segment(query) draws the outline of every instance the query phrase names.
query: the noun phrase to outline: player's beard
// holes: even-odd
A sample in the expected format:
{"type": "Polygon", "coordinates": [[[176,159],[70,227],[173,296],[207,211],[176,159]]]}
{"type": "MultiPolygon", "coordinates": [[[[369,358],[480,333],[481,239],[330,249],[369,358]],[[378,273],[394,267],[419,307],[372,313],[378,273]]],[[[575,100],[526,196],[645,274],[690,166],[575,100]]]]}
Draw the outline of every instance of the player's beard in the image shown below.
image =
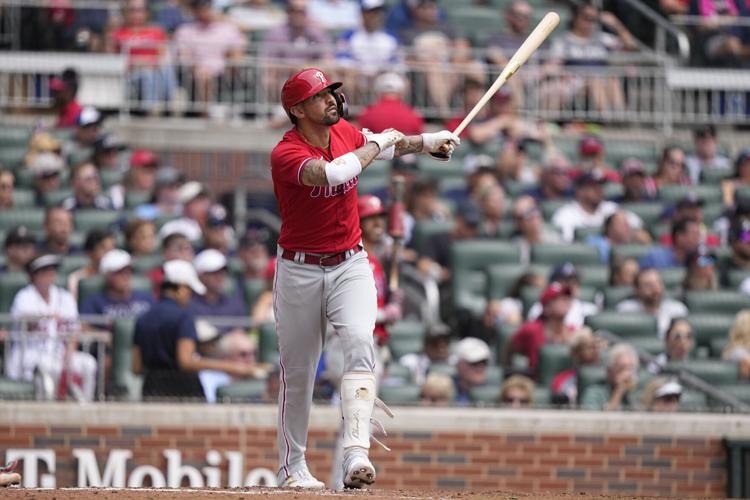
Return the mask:
{"type": "Polygon", "coordinates": [[[323,119],[323,124],[327,126],[331,126],[335,124],[340,120],[340,116],[338,112],[339,111],[335,109],[331,112],[326,113],[326,114],[323,119]]]}

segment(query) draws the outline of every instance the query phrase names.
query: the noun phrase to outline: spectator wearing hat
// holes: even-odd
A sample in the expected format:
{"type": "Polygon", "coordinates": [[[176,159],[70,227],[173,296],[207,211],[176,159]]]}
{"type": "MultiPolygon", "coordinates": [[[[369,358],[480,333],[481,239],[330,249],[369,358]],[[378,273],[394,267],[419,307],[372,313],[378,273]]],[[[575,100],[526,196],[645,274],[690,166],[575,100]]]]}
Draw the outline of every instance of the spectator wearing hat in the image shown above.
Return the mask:
{"type": "Polygon", "coordinates": [[[685,167],[693,184],[698,184],[701,179],[702,172],[709,170],[720,170],[731,171],[731,162],[728,158],[718,153],[718,141],[716,129],[713,125],[706,125],[695,128],[693,132],[694,153],[687,156],[685,160],[685,167]]]}
{"type": "Polygon", "coordinates": [[[235,25],[223,19],[212,7],[210,0],[190,0],[188,4],[193,15],[193,22],[184,24],[175,31],[174,39],[180,63],[191,70],[196,100],[201,103],[211,102],[218,88],[219,78],[224,77],[232,81],[231,73],[232,65],[239,63],[244,55],[247,39],[235,25]]]}
{"type": "Polygon", "coordinates": [[[642,399],[644,407],[647,411],[658,412],[675,412],[679,410],[681,395],[683,391],[683,387],[677,380],[667,377],[657,377],[649,382],[645,387],[643,391],[642,399]]]}
{"type": "Polygon", "coordinates": [[[82,107],[76,99],[79,83],[79,77],[77,72],[71,68],[66,68],[60,76],[53,77],[49,82],[49,86],[53,103],[53,108],[57,114],[57,119],[55,124],[55,128],[71,128],[77,126],[77,118],[81,111],[82,107]]]}
{"type": "Polygon", "coordinates": [[[470,394],[471,390],[487,383],[487,368],[489,364],[491,355],[489,347],[483,340],[473,337],[466,337],[456,344],[456,374],[454,378],[454,383],[456,394],[454,402],[460,405],[469,405],[472,401],[470,394]]]}
{"type": "Polygon", "coordinates": [[[24,321],[27,326],[23,331],[36,333],[33,337],[23,339],[12,346],[6,372],[11,379],[32,381],[37,373],[39,378],[37,387],[39,399],[54,399],[58,396],[63,398],[69,393],[78,401],[93,401],[96,382],[97,364],[94,358],[89,354],[76,350],[75,335],[79,329],[77,306],[74,297],[66,290],[56,285],[60,257],[50,254],[41,254],[29,262],[27,269],[31,283],[17,292],[11,306],[11,314],[16,321],[24,321]]]}
{"type": "Polygon", "coordinates": [[[573,367],[562,371],[555,375],[550,385],[552,403],[560,405],[576,405],[578,400],[578,370],[585,366],[598,366],[600,362],[600,356],[602,344],[594,335],[589,327],[582,327],[571,334],[569,342],[570,352],[573,367]]]}
{"type": "Polygon", "coordinates": [[[745,309],[737,313],[729,331],[728,342],[722,353],[722,359],[736,363],[738,365],[740,377],[745,380],[750,379],[750,309],[745,309]]]}
{"type": "Polygon", "coordinates": [[[59,190],[61,186],[61,173],[65,165],[63,158],[58,154],[51,152],[43,152],[35,155],[28,165],[33,177],[33,184],[35,195],[35,202],[37,206],[45,206],[45,194],[59,190]]]}
{"type": "Polygon", "coordinates": [[[585,173],[597,172],[608,182],[613,182],[617,183],[621,182],[620,174],[606,165],[605,160],[605,149],[603,140],[598,135],[586,135],[579,140],[578,155],[578,163],[572,174],[574,179],[585,173]]]}
{"type": "Polygon", "coordinates": [[[228,278],[228,263],[224,254],[214,249],[207,249],[199,253],[194,260],[194,265],[199,278],[205,289],[203,294],[193,296],[190,302],[189,307],[195,316],[240,317],[247,317],[248,309],[243,299],[241,291],[237,289],[233,294],[226,293],[228,278]]]}
{"type": "Polygon", "coordinates": [[[15,177],[12,171],[4,169],[0,166],[0,209],[8,209],[14,207],[13,193],[15,182],[15,177]]]}
{"type": "Polygon", "coordinates": [[[69,164],[71,159],[79,157],[85,153],[90,153],[96,141],[99,137],[101,125],[103,118],[102,114],[93,106],[85,106],[81,110],[77,117],[75,129],[72,138],[64,143],[62,149],[62,156],[67,159],[69,164]]]}
{"type": "MultiPolygon", "coordinates": [[[[568,313],[565,318],[565,323],[568,327],[575,328],[580,328],[584,325],[585,317],[598,313],[600,309],[593,303],[584,301],[579,298],[581,283],[579,271],[577,267],[571,262],[564,262],[554,268],[550,274],[548,281],[550,283],[557,282],[570,290],[571,296],[571,305],[568,313]]],[[[530,307],[526,317],[531,320],[539,318],[543,311],[543,305],[540,301],[530,307]]]]}
{"type": "Polygon", "coordinates": [[[214,204],[209,207],[205,224],[203,228],[203,239],[204,249],[214,249],[219,251],[227,257],[233,251],[232,246],[235,239],[235,233],[228,220],[228,215],[226,209],[221,204],[214,204]]]}
{"type": "Polygon", "coordinates": [[[583,409],[594,410],[617,411],[633,407],[635,403],[632,396],[632,391],[637,388],[638,380],[639,359],[635,349],[630,344],[618,343],[608,351],[606,361],[606,383],[588,386],[580,396],[580,405],[583,409]]]}
{"type": "Polygon", "coordinates": [[[730,207],[735,206],[735,194],[737,189],[750,187],[750,148],[744,148],[738,154],[734,163],[734,175],[730,178],[723,180],[721,186],[724,205],[730,207]]]}
{"type": "Polygon", "coordinates": [[[227,361],[202,357],[197,350],[198,339],[195,318],[189,304],[194,293],[200,295],[205,293],[206,289],[199,279],[191,263],[181,260],[171,260],[164,263],[164,279],[161,285],[161,298],[152,308],[138,319],[135,326],[134,343],[132,351],[133,369],[135,373],[145,373],[142,397],[179,397],[204,399],[205,395],[198,376],[199,370],[217,370],[239,377],[255,376],[256,366],[242,361],[227,361]]]}
{"type": "MultiPolygon", "coordinates": [[[[384,72],[399,70],[402,62],[399,52],[399,43],[396,37],[384,29],[385,0],[360,0],[362,26],[345,32],[337,39],[337,62],[348,69],[353,70],[363,77],[370,78],[379,74],[374,86],[375,91],[383,101],[389,93],[394,102],[390,103],[393,111],[408,119],[407,123],[417,123],[415,117],[419,119],[418,124],[422,126],[422,118],[411,108],[401,102],[405,89],[405,82],[398,74],[384,72]],[[393,78],[384,75],[397,75],[399,80],[393,78]]],[[[377,133],[387,128],[397,128],[406,134],[421,133],[422,129],[396,127],[397,123],[383,115],[378,123],[385,121],[391,124],[379,130],[363,123],[360,116],[360,125],[377,133]]],[[[381,106],[381,111],[386,110],[381,106]]]]}
{"type": "Polygon", "coordinates": [[[455,399],[455,388],[454,383],[449,375],[442,373],[429,373],[420,388],[420,404],[423,406],[436,406],[441,407],[450,406],[455,399]]]}
{"type": "Polygon", "coordinates": [[[156,172],[158,168],[159,159],[157,155],[151,151],[146,149],[135,149],[130,156],[129,167],[124,182],[111,186],[108,191],[108,195],[112,201],[114,207],[118,210],[124,208],[127,192],[153,193],[156,186],[156,172]]]}
{"type": "Polygon", "coordinates": [[[671,232],[671,247],[667,246],[661,246],[653,249],[641,258],[639,262],[641,269],[650,268],[654,268],[683,267],[687,262],[687,258],[689,254],[696,251],[701,243],[701,234],[700,225],[697,221],[690,219],[682,219],[675,222],[672,227],[671,232]]]}
{"type": "Polygon", "coordinates": [[[61,206],[67,210],[74,211],[82,209],[95,210],[110,210],[114,208],[113,204],[109,197],[102,192],[101,180],[99,172],[92,162],[86,162],[80,164],[73,168],[71,179],[73,194],[62,201],[61,206]]]}
{"type": "Polygon", "coordinates": [[[526,195],[522,195],[516,199],[512,206],[511,213],[514,226],[514,233],[511,241],[519,246],[521,253],[521,264],[529,264],[531,257],[531,247],[536,244],[549,243],[560,243],[561,239],[559,234],[545,225],[542,213],[533,197],[526,195]]]}
{"type": "Polygon", "coordinates": [[[621,162],[619,169],[622,175],[622,182],[624,191],[622,196],[614,200],[621,204],[627,202],[633,203],[648,202],[656,199],[656,190],[649,190],[647,186],[647,178],[645,166],[643,162],[636,158],[627,158],[621,162]]]}
{"type": "Polygon", "coordinates": [[[155,173],[155,187],[152,202],[145,206],[138,207],[136,213],[143,212],[139,215],[143,218],[153,219],[158,216],[176,216],[181,214],[182,210],[182,205],[179,200],[179,190],[183,182],[183,177],[177,169],[171,166],[159,166],[155,173]]]}
{"type": "Polygon", "coordinates": [[[401,75],[391,72],[380,74],[375,80],[374,87],[378,100],[366,107],[357,119],[360,126],[377,133],[390,128],[396,128],[406,134],[412,135],[422,133],[424,129],[424,120],[420,114],[410,106],[402,101],[406,88],[406,81],[401,75]]]}
{"type": "Polygon", "coordinates": [[[499,402],[503,407],[517,409],[529,408],[533,405],[535,385],[534,381],[523,375],[516,374],[509,377],[504,381],[500,389],[499,402]]]}
{"type": "Polygon", "coordinates": [[[44,233],[44,239],[38,244],[38,251],[41,253],[49,253],[64,256],[79,253],[81,249],[70,241],[74,228],[73,217],[71,212],[59,206],[54,206],[46,208],[43,227],[44,233]]]}
{"type": "Polygon", "coordinates": [[[586,243],[594,247],[598,250],[602,264],[608,264],[609,262],[612,249],[618,245],[638,243],[645,244],[651,244],[651,237],[644,231],[638,232],[634,231],[630,224],[628,213],[623,210],[619,210],[609,215],[605,220],[601,234],[589,235],[586,239],[586,243]]]}
{"type": "Polygon", "coordinates": [[[84,244],[84,251],[88,258],[88,263],[83,267],[73,272],[68,276],[67,283],[67,289],[74,297],[78,297],[78,285],[81,279],[89,278],[98,274],[103,256],[116,247],[116,242],[113,234],[109,231],[98,229],[92,229],[86,236],[84,244]]]}
{"type": "MultiPolygon", "coordinates": [[[[257,338],[249,335],[241,330],[235,330],[219,336],[216,340],[216,349],[206,356],[210,358],[229,362],[244,363],[255,366],[256,370],[252,378],[265,378],[267,374],[267,366],[257,362],[257,338]]],[[[242,377],[234,377],[224,371],[210,370],[202,370],[198,373],[208,403],[217,403],[217,389],[237,381],[242,377]]]]}
{"type": "Polygon", "coordinates": [[[692,327],[687,319],[683,318],[674,318],[670,323],[665,336],[665,351],[654,357],[648,367],[649,372],[656,374],[660,373],[668,363],[681,362],[688,361],[695,346],[694,333],[692,327]]]}
{"type": "MultiPolygon", "coordinates": [[[[161,239],[161,248],[163,260],[165,262],[173,260],[181,260],[192,263],[194,258],[194,249],[187,237],[183,234],[178,232],[174,232],[161,239]]],[[[153,269],[146,274],[154,285],[154,295],[158,296],[163,278],[163,267],[160,266],[153,269]]]]}
{"type": "MultiPolygon", "coordinates": [[[[269,30],[263,40],[261,48],[261,57],[282,61],[286,63],[310,65],[314,62],[324,62],[333,58],[333,44],[326,32],[311,21],[307,10],[308,4],[307,0],[290,0],[286,5],[287,24],[269,30]]],[[[266,76],[266,81],[280,81],[284,79],[277,71],[269,71],[266,76]]]]}
{"type": "Polygon", "coordinates": [[[451,331],[447,326],[441,323],[437,323],[428,327],[424,342],[422,351],[417,353],[409,353],[404,355],[398,360],[399,364],[407,368],[410,372],[413,383],[420,385],[424,384],[428,375],[430,368],[433,364],[443,364],[456,365],[457,359],[450,351],[450,343],[451,331]]]}
{"type": "Polygon", "coordinates": [[[182,212],[183,216],[178,219],[166,223],[159,231],[159,235],[163,238],[174,232],[178,232],[183,234],[192,242],[200,240],[203,235],[203,229],[208,215],[208,211],[211,205],[211,199],[208,192],[202,184],[196,181],[189,181],[180,187],[177,193],[177,200],[182,206],[182,212]]]}
{"type": "Polygon", "coordinates": [[[515,353],[527,356],[529,372],[535,377],[537,376],[539,351],[542,346],[548,343],[564,343],[568,341],[572,332],[571,328],[565,324],[565,319],[571,307],[573,293],[570,287],[552,281],[544,290],[540,297],[542,312],[538,318],[525,322],[513,335],[509,342],[505,345],[503,358],[505,366],[511,366],[512,357],[515,353]]]}
{"type": "Polygon", "coordinates": [[[6,235],[3,248],[4,249],[5,261],[0,267],[0,272],[20,272],[25,271],[28,264],[35,255],[36,239],[26,226],[16,226],[6,235]]]}
{"type": "MultiPolygon", "coordinates": [[[[604,192],[603,185],[607,182],[605,177],[597,171],[583,173],[576,179],[575,200],[559,208],[552,216],[552,222],[561,232],[564,241],[573,242],[577,228],[601,227],[608,216],[617,211],[619,207],[616,203],[604,200],[604,192]]],[[[628,212],[628,217],[633,228],[637,231],[642,231],[642,222],[638,216],[628,212]]]]}
{"type": "MultiPolygon", "coordinates": [[[[713,247],[721,245],[721,240],[719,236],[710,232],[704,221],[703,201],[695,192],[690,191],[681,198],[673,208],[665,210],[662,216],[672,220],[672,222],[683,220],[691,220],[696,221],[699,225],[701,244],[713,247]]],[[[667,233],[660,237],[660,244],[667,246],[672,244],[671,234],[667,233]]],[[[720,229],[721,224],[717,225],[720,229]]]]}
{"type": "Polygon", "coordinates": [[[93,143],[93,152],[91,162],[100,170],[105,170],[109,169],[116,170],[120,170],[124,167],[121,161],[121,153],[127,149],[127,145],[115,136],[111,134],[103,134],[93,143]]]}
{"type": "Polygon", "coordinates": [[[133,273],[131,256],[126,251],[118,249],[112,249],[101,258],[98,271],[104,278],[104,287],[103,291],[87,296],[79,306],[79,312],[83,315],[102,315],[114,320],[120,318],[136,318],[148,311],[153,304],[153,298],[151,294],[140,290],[132,290],[132,279],[133,273]]]}
{"type": "Polygon", "coordinates": [[[125,247],[131,256],[135,258],[152,255],[156,250],[156,227],[153,221],[141,219],[134,219],[126,226],[124,231],[125,241],[125,247]]]}
{"type": "Polygon", "coordinates": [[[694,290],[700,290],[707,291],[719,289],[718,276],[716,268],[716,256],[712,253],[702,244],[696,251],[689,254],[687,258],[686,267],[686,274],[682,286],[682,293],[694,290]]]}
{"type": "Polygon", "coordinates": [[[538,185],[525,191],[524,194],[531,196],[539,203],[546,201],[567,199],[573,197],[573,192],[571,180],[571,168],[566,159],[560,156],[554,156],[546,161],[540,172],[538,185]]]}
{"type": "Polygon", "coordinates": [[[673,318],[687,316],[689,311],[683,303],[665,296],[663,283],[660,273],[654,268],[642,268],[636,277],[634,288],[634,298],[624,300],[615,306],[617,311],[623,313],[649,314],[655,317],[657,321],[657,334],[659,338],[663,339],[673,318]]]}

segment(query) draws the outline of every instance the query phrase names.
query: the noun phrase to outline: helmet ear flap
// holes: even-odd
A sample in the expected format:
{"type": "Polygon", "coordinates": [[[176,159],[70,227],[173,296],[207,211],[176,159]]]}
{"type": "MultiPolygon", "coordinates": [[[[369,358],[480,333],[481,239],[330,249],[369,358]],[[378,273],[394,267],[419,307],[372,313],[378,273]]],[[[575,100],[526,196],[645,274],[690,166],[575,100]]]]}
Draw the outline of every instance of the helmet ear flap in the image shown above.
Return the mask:
{"type": "Polygon", "coordinates": [[[348,104],[344,92],[338,92],[334,91],[333,94],[337,104],[337,110],[340,118],[348,119],[348,104]]]}

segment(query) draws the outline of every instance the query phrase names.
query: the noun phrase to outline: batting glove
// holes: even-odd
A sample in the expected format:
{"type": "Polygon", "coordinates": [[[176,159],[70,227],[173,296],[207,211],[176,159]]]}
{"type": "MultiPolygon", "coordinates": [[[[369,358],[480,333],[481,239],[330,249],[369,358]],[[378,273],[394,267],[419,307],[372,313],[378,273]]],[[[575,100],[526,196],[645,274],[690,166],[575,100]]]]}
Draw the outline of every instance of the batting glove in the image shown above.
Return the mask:
{"type": "Polygon", "coordinates": [[[388,148],[396,144],[404,139],[404,134],[394,129],[390,129],[378,134],[366,135],[368,142],[374,142],[380,147],[380,151],[384,151],[388,148]]]}
{"type": "Polygon", "coordinates": [[[450,155],[455,147],[456,146],[460,145],[460,138],[448,130],[444,130],[434,133],[422,133],[421,135],[423,142],[422,153],[436,153],[443,152],[450,155]],[[441,149],[446,143],[449,146],[450,152],[444,151],[445,148],[441,149]]]}

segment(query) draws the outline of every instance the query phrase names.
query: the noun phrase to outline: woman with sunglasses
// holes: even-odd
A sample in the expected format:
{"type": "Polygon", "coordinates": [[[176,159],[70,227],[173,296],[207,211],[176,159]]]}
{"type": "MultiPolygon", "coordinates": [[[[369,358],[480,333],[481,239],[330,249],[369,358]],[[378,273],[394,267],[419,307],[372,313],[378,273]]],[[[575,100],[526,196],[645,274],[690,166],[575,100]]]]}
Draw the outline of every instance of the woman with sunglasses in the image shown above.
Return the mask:
{"type": "Polygon", "coordinates": [[[686,267],[687,271],[683,282],[682,289],[683,293],[692,290],[719,290],[718,278],[716,270],[716,257],[707,251],[705,247],[701,246],[696,252],[689,254],[686,263],[686,267]]]}
{"type": "Polygon", "coordinates": [[[680,362],[688,360],[695,345],[693,329],[688,321],[684,318],[676,318],[671,321],[665,337],[665,350],[654,358],[654,360],[649,364],[648,369],[651,373],[658,374],[669,363],[680,362]]]}

